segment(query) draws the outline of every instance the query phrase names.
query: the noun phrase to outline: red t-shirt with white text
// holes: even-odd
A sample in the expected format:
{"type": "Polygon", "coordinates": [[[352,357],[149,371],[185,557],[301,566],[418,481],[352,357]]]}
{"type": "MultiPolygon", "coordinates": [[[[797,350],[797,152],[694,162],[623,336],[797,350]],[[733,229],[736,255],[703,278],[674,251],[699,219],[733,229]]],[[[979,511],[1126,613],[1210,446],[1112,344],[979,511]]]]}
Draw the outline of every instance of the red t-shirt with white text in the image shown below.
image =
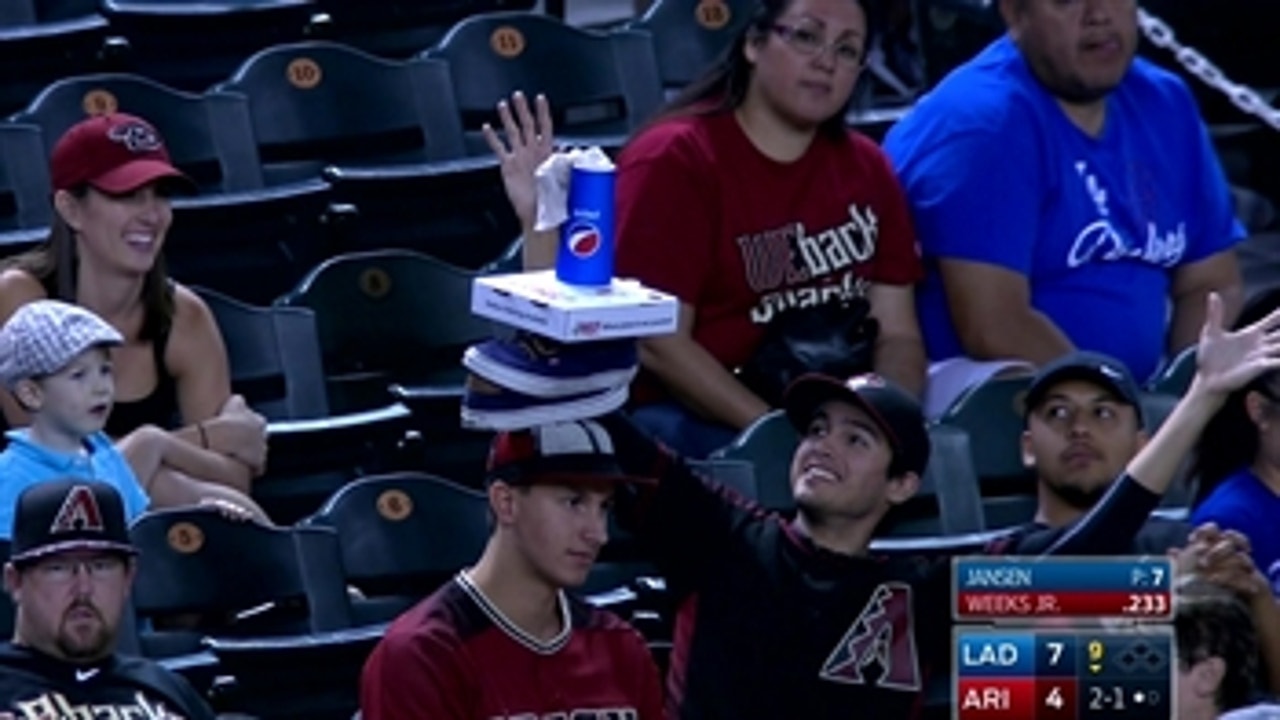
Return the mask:
{"type": "MultiPolygon", "coordinates": [[[[696,310],[693,338],[729,369],[744,364],[760,344],[766,324],[780,311],[793,306],[811,306],[866,292],[867,284],[911,285],[923,278],[922,266],[905,199],[886,157],[875,143],[852,130],[837,139],[820,133],[803,156],[791,163],[776,162],[760,152],[747,137],[731,112],[673,118],[653,125],[630,142],[618,160],[616,273],[673,294],[696,310]]],[[[639,403],[656,400],[662,392],[642,379],[632,394],[639,403]]]]}

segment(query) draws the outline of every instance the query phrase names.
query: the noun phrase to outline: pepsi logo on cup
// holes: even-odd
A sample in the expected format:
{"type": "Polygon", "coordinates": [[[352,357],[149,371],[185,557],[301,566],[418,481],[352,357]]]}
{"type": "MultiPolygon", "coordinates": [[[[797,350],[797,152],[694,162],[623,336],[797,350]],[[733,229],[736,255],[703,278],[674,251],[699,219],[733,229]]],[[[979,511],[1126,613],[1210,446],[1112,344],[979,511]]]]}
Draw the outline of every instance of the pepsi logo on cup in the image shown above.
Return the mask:
{"type": "Polygon", "coordinates": [[[568,248],[575,257],[585,259],[592,257],[599,251],[602,245],[602,236],[598,227],[590,223],[576,223],[568,230],[568,248]]]}
{"type": "Polygon", "coordinates": [[[597,169],[589,169],[575,164],[571,170],[568,196],[566,206],[568,221],[561,226],[560,250],[557,254],[556,277],[560,282],[580,287],[610,287],[612,283],[615,225],[614,201],[615,172],[610,161],[597,149],[603,167],[597,169]]]}

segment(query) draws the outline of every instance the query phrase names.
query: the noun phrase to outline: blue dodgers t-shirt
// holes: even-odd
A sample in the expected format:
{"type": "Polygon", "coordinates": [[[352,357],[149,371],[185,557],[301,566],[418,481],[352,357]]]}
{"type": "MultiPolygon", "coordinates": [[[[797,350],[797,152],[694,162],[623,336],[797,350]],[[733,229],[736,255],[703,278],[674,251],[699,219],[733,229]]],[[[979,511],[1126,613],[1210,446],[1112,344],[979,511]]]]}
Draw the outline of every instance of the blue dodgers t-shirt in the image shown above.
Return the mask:
{"type": "Polygon", "coordinates": [[[917,298],[928,355],[934,361],[964,354],[949,314],[937,264],[939,257],[998,265],[1029,277],[1032,305],[1053,320],[1078,347],[1117,356],[1140,379],[1152,375],[1164,354],[1171,270],[1231,247],[1244,233],[1234,217],[1230,191],[1190,92],[1178,78],[1138,58],[1116,91],[1109,95],[1105,129],[1094,139],[1074,126],[1051,96],[1036,81],[1012,41],[1006,35],[950,75],[890,131],[884,143],[908,196],[928,273],[917,298]]]}
{"type": "Polygon", "coordinates": [[[0,539],[11,539],[14,511],[19,495],[28,487],[48,480],[64,478],[81,478],[111,484],[122,496],[127,521],[131,521],[147,510],[149,500],[127,460],[105,433],[98,432],[85,439],[87,453],[75,454],[54,451],[31,442],[26,429],[7,432],[8,445],[0,455],[0,539]]]}
{"type": "Polygon", "coordinates": [[[1213,522],[1223,529],[1234,529],[1247,537],[1250,541],[1254,563],[1268,577],[1274,595],[1280,596],[1280,525],[1275,520],[1280,517],[1280,497],[1263,483],[1251,470],[1244,468],[1224,479],[1191,514],[1192,525],[1213,522]]]}

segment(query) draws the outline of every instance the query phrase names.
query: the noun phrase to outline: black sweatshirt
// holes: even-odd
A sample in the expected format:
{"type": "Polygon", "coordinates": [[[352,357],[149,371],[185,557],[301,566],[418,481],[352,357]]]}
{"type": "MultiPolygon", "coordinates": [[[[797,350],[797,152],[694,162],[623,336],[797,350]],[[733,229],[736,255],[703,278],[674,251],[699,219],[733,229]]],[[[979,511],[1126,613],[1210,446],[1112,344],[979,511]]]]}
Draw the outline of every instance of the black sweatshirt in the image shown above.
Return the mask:
{"type": "MultiPolygon", "coordinates": [[[[661,462],[660,485],[635,509],[642,540],[652,544],[659,567],[682,602],[668,681],[670,717],[685,720],[737,720],[903,718],[917,714],[930,670],[946,667],[951,645],[950,562],[939,558],[851,556],[826,551],[795,532],[785,519],[765,512],[696,475],[681,462],[661,462]]],[[[1081,555],[1128,554],[1132,541],[1160,498],[1124,475],[1088,515],[1075,525],[1052,533],[1043,554],[1081,555]]]]}

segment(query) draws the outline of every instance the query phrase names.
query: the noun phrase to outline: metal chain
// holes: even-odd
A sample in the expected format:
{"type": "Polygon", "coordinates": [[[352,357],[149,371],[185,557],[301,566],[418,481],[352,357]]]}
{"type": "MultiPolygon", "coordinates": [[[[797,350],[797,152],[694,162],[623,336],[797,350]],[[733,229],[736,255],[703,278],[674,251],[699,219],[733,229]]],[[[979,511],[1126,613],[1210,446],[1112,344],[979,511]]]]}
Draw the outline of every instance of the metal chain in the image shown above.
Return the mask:
{"type": "Polygon", "coordinates": [[[1170,51],[1187,71],[1214,89],[1224,94],[1241,111],[1261,120],[1275,130],[1280,130],[1280,111],[1273,107],[1251,88],[1234,82],[1200,52],[1179,42],[1170,26],[1159,18],[1139,8],[1139,24],[1145,36],[1153,45],[1170,51]]]}

